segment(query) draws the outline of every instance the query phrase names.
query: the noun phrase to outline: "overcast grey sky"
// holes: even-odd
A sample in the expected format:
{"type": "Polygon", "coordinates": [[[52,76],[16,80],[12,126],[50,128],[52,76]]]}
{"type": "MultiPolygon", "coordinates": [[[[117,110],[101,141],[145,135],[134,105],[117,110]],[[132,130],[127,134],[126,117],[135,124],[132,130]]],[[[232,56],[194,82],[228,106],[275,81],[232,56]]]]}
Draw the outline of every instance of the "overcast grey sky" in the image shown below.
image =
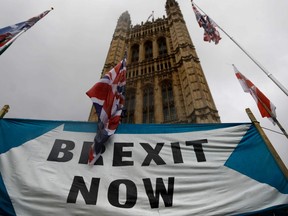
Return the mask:
{"type": "MultiPolygon", "coordinates": [[[[0,57],[0,105],[9,104],[11,108],[5,118],[16,118],[62,120],[74,120],[87,121],[92,101],[84,93],[99,79],[118,18],[124,11],[129,10],[133,26],[147,20],[153,10],[155,18],[166,16],[165,7],[166,0],[40,0],[0,0],[1,4],[0,13],[0,28],[26,20],[54,6],[54,10],[16,40],[14,44],[0,57]]],[[[288,130],[287,112],[288,104],[288,98],[221,30],[222,41],[217,45],[203,41],[203,29],[199,28],[192,10],[190,0],[178,0],[193,42],[195,46],[217,107],[223,123],[230,122],[250,122],[244,109],[249,107],[263,127],[278,131],[280,130],[267,119],[262,118],[252,97],[243,91],[235,75],[231,64],[235,64],[239,71],[252,81],[275,105],[279,122],[288,130]]],[[[288,34],[287,15],[288,0],[278,0],[274,2],[263,0],[217,0],[193,0],[202,9],[220,26],[253,56],[288,89],[288,34]]],[[[287,166],[288,164],[288,141],[284,136],[265,131],[287,166]]]]}

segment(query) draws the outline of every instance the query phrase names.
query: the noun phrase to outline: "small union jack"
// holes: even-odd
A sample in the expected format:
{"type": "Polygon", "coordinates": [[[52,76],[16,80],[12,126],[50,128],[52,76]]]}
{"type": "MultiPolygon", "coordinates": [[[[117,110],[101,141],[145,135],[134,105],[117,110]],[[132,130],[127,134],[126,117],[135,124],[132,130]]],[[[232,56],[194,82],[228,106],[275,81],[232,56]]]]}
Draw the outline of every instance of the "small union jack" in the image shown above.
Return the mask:
{"type": "Polygon", "coordinates": [[[52,7],[51,10],[44,11],[44,12],[37,16],[33,17],[26,21],[22,22],[0,29],[0,55],[16,40],[18,36],[19,36],[30,28],[36,23],[50,12],[50,11],[54,9],[52,7]]]}
{"type": "Polygon", "coordinates": [[[204,35],[203,37],[204,41],[208,41],[209,42],[213,41],[216,44],[218,44],[221,39],[220,35],[217,29],[216,30],[217,25],[216,24],[211,18],[206,15],[202,15],[192,3],[192,7],[196,17],[196,19],[200,27],[202,27],[204,30],[204,35]]]}

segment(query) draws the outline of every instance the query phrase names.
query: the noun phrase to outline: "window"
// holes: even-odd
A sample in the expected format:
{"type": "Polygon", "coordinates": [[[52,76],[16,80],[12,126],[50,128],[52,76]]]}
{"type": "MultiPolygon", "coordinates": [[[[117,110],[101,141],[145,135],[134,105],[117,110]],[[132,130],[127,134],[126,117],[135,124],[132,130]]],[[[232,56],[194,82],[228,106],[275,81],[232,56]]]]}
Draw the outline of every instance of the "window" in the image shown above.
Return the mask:
{"type": "Polygon", "coordinates": [[[160,37],[162,38],[159,38],[157,42],[158,44],[159,56],[163,56],[167,54],[167,52],[166,39],[164,37],[160,37]]]}
{"type": "Polygon", "coordinates": [[[145,59],[149,59],[153,58],[153,46],[151,41],[146,41],[144,45],[145,49],[145,59]]]}
{"type": "Polygon", "coordinates": [[[123,123],[134,123],[134,119],[135,103],[135,89],[131,89],[128,91],[126,91],[125,104],[126,111],[126,115],[124,119],[123,117],[123,123]]]}
{"type": "Polygon", "coordinates": [[[143,100],[143,123],[154,123],[154,101],[153,86],[151,85],[147,86],[146,85],[144,89],[143,100]]]}
{"type": "Polygon", "coordinates": [[[134,63],[139,61],[139,45],[138,44],[134,44],[131,49],[132,52],[130,53],[132,53],[131,58],[131,62],[134,63]]]}
{"type": "Polygon", "coordinates": [[[164,122],[167,122],[172,121],[176,119],[176,111],[174,103],[173,91],[171,82],[163,82],[162,85],[162,98],[163,108],[164,122]]]}

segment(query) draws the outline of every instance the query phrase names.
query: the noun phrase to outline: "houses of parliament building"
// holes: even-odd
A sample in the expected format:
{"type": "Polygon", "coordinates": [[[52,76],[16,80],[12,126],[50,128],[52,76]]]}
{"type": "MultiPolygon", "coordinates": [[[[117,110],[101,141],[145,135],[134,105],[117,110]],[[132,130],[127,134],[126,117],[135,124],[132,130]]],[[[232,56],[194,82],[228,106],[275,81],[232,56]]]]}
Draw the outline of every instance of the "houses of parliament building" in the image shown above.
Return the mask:
{"type": "MultiPolygon", "coordinates": [[[[130,14],[126,10],[119,18],[112,39],[103,70],[102,74],[106,73],[118,63],[123,57],[126,49],[128,53],[127,58],[127,79],[125,99],[126,117],[122,119],[122,123],[133,123],[137,124],[146,123],[219,123],[220,119],[207,82],[198,57],[187,28],[186,24],[179,6],[176,0],[167,0],[165,6],[167,15],[162,18],[153,19],[134,26],[131,25],[130,14]]],[[[89,117],[89,121],[97,121],[97,116],[93,107],[89,117]]]]}

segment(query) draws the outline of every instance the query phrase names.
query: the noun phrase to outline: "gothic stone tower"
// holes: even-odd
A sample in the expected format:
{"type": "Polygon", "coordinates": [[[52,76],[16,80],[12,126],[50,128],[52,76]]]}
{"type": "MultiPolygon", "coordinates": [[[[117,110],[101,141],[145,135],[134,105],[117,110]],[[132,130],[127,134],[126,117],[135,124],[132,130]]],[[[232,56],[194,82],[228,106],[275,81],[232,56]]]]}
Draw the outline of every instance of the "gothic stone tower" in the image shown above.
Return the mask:
{"type": "MultiPolygon", "coordinates": [[[[131,21],[129,13],[125,12],[120,16],[115,30],[102,74],[107,72],[123,58],[125,50],[128,49],[127,68],[126,103],[127,113],[126,117],[121,121],[124,123],[219,123],[220,119],[199,60],[195,48],[189,35],[182,13],[176,0],[166,0],[166,9],[167,17],[160,18],[133,26],[131,26],[131,21]]],[[[94,122],[96,119],[95,112],[92,108],[90,115],[89,120],[94,122]]]]}

